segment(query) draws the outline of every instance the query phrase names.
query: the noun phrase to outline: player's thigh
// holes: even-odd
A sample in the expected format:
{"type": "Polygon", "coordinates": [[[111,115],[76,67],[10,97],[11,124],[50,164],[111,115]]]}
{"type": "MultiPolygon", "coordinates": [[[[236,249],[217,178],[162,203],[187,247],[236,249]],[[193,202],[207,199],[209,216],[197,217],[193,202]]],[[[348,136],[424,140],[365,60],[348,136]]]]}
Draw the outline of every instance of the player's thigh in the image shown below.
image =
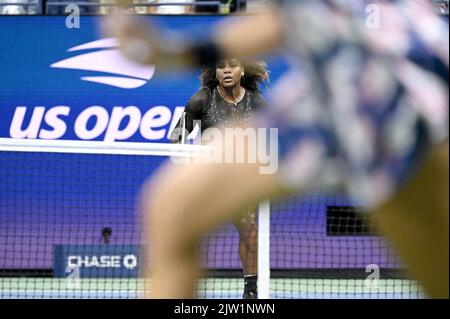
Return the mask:
{"type": "Polygon", "coordinates": [[[376,219],[381,223],[385,224],[385,221],[388,220],[386,227],[395,226],[397,225],[390,222],[398,217],[407,216],[409,221],[413,217],[421,220],[420,227],[427,227],[423,223],[438,224],[448,224],[448,218],[449,200],[448,196],[449,184],[448,170],[449,156],[448,144],[444,144],[436,148],[428,155],[418,173],[395,194],[392,199],[380,207],[375,214],[376,219]]]}
{"type": "Polygon", "coordinates": [[[258,164],[246,163],[246,164],[169,164],[162,170],[157,182],[153,183],[154,187],[149,187],[148,194],[150,199],[148,208],[155,210],[149,213],[157,216],[157,223],[164,219],[166,224],[179,225],[181,229],[199,232],[207,230],[234,217],[251,205],[255,205],[261,200],[288,192],[282,186],[277,174],[261,174],[258,164]]]}
{"type": "Polygon", "coordinates": [[[434,150],[426,160],[419,173],[373,215],[375,221],[381,232],[389,237],[393,246],[407,264],[415,277],[423,283],[431,297],[442,298],[448,298],[449,242],[449,200],[448,193],[449,189],[448,166],[449,161],[448,144],[434,150]]]}

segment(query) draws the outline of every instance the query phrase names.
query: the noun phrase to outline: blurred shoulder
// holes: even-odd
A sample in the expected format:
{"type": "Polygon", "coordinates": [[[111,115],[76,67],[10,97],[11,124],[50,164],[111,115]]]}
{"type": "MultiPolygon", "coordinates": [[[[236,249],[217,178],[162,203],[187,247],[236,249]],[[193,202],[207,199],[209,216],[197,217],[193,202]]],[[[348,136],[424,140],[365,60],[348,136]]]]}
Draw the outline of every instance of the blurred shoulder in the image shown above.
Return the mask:
{"type": "Polygon", "coordinates": [[[211,91],[208,89],[201,88],[191,97],[188,103],[188,106],[196,110],[200,109],[208,105],[209,100],[211,96],[211,91]]]}
{"type": "Polygon", "coordinates": [[[255,108],[267,108],[267,103],[264,97],[260,93],[248,91],[250,92],[250,95],[253,101],[253,103],[255,106],[255,108]]]}

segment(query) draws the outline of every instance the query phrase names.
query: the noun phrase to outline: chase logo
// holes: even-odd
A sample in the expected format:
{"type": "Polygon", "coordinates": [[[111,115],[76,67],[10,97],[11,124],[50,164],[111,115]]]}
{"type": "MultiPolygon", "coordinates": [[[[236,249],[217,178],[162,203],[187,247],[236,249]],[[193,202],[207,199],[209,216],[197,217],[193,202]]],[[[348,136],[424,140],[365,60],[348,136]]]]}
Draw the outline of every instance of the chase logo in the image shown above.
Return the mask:
{"type": "Polygon", "coordinates": [[[139,273],[139,265],[140,245],[103,245],[55,245],[54,248],[53,268],[55,277],[66,278],[67,274],[75,270],[80,278],[107,278],[122,277],[131,278],[138,277],[139,273]]]}
{"type": "Polygon", "coordinates": [[[145,84],[153,77],[155,70],[155,66],[145,66],[134,63],[124,57],[117,48],[117,39],[109,38],[99,40],[90,42],[68,49],[69,52],[88,50],[95,50],[53,63],[49,67],[56,68],[71,69],[102,72],[110,75],[82,76],[80,80],[98,83],[124,89],[133,89],[141,87],[145,84]]]}
{"type": "Polygon", "coordinates": [[[124,256],[116,255],[82,255],[84,256],[76,255],[71,255],[67,256],[67,267],[71,269],[76,268],[80,268],[84,267],[89,268],[119,268],[124,267],[131,270],[137,267],[138,259],[134,254],[129,254],[124,256]]]}

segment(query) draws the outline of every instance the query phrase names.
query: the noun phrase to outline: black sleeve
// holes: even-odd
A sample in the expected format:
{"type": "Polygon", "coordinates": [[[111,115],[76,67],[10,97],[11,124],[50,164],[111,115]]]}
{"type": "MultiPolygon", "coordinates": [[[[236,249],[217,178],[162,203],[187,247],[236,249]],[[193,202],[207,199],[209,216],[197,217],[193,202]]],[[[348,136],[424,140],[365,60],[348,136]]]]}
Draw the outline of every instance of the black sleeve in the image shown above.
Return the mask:
{"type": "MultiPolygon", "coordinates": [[[[188,102],[185,111],[185,127],[187,131],[186,136],[193,131],[194,127],[194,120],[201,120],[206,109],[208,100],[208,93],[204,90],[200,90],[194,94],[188,102]]],[[[170,136],[170,143],[180,143],[182,136],[182,121],[181,117],[176,126],[172,132],[170,136]]]]}
{"type": "Polygon", "coordinates": [[[265,100],[262,95],[258,94],[254,94],[253,99],[253,105],[254,111],[258,112],[259,111],[264,111],[268,110],[268,106],[265,100]]]}

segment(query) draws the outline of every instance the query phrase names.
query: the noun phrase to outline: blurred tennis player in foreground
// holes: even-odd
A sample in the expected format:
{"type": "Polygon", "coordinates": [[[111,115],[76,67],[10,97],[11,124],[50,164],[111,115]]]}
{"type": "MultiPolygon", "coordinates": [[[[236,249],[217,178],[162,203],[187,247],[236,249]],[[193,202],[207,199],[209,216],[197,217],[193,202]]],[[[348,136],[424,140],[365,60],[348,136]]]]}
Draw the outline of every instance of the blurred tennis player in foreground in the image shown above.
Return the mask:
{"type": "MultiPolygon", "coordinates": [[[[146,212],[150,215],[150,231],[153,261],[146,274],[153,279],[151,296],[157,298],[180,298],[193,297],[200,272],[196,257],[198,241],[202,233],[228,219],[232,213],[264,199],[320,188],[345,188],[349,194],[372,210],[381,232],[387,236],[413,276],[420,281],[431,297],[448,298],[448,23],[439,19],[426,1],[376,1],[379,12],[379,26],[366,26],[365,6],[352,1],[324,0],[304,0],[300,1],[280,1],[279,7],[268,10],[265,14],[218,25],[209,42],[200,43],[182,43],[173,41],[131,18],[123,17],[107,27],[120,41],[124,53],[136,62],[156,64],[161,68],[171,68],[209,65],[228,57],[239,57],[262,53],[280,47],[290,54],[296,66],[302,65],[302,72],[296,72],[274,92],[273,112],[260,116],[254,123],[255,127],[278,127],[279,167],[277,174],[260,174],[260,163],[232,164],[167,164],[149,187],[146,212]],[[181,194],[175,202],[172,194],[181,194]]],[[[234,151],[235,145],[225,140],[221,147],[224,153],[234,151]]]]}

